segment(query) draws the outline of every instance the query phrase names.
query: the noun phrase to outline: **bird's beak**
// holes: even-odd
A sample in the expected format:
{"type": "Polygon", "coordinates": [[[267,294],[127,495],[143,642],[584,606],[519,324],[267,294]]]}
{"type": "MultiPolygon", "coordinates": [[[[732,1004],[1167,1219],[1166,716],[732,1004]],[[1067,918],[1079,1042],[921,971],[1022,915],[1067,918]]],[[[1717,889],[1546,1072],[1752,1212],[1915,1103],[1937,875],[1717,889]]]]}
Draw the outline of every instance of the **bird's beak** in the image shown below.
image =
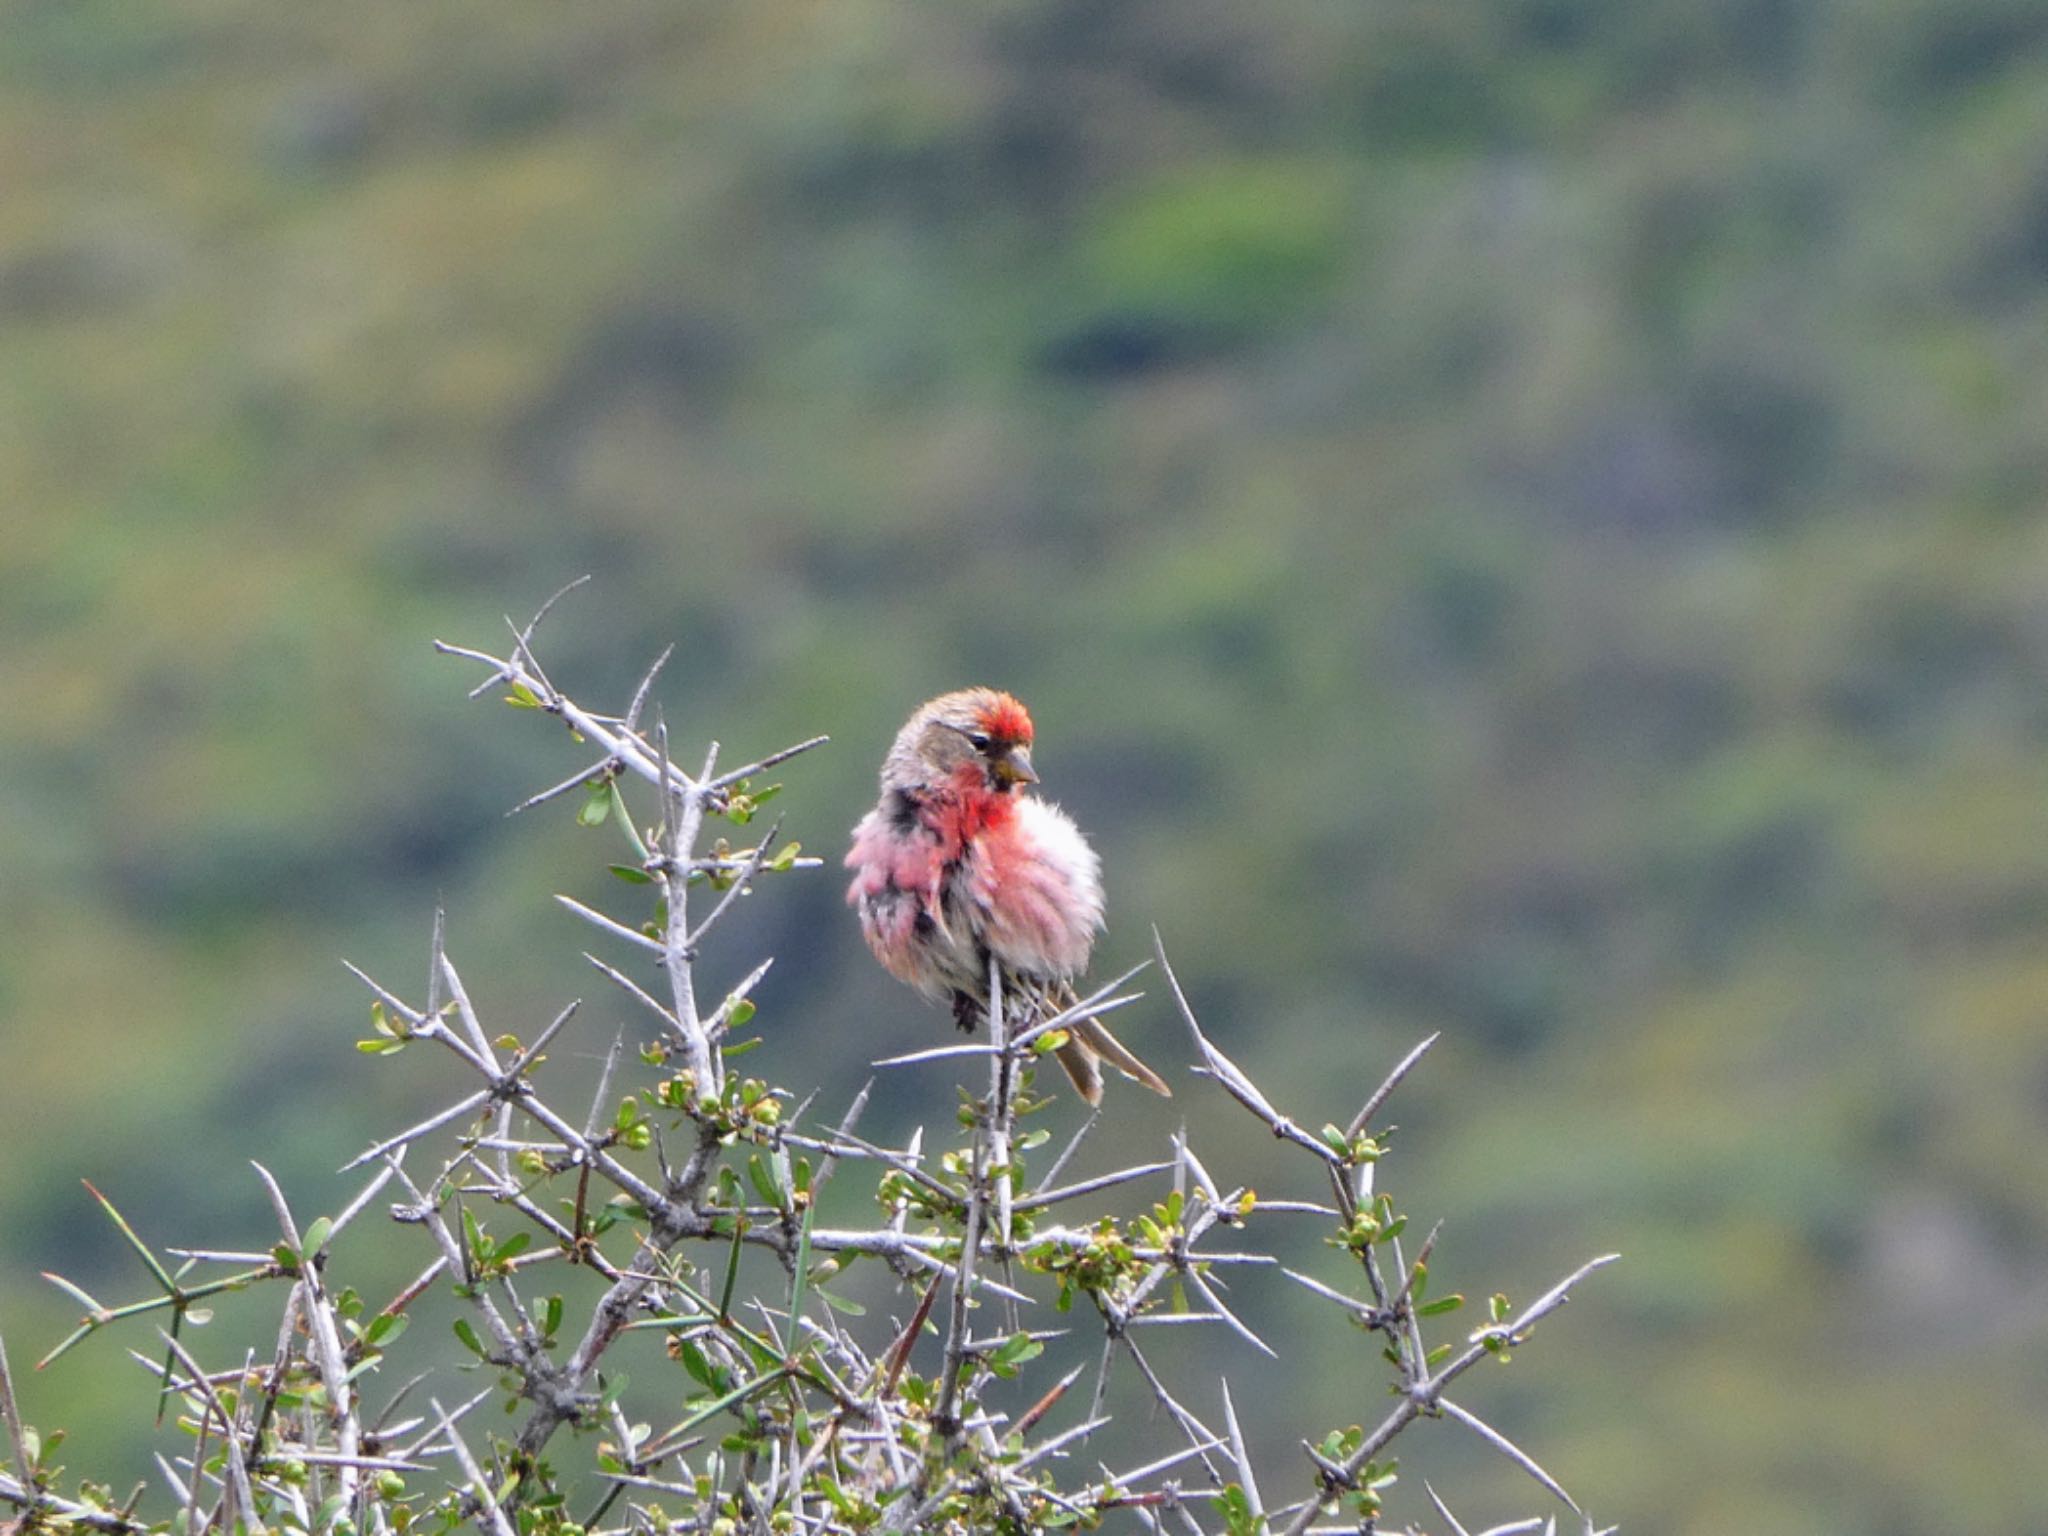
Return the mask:
{"type": "Polygon", "coordinates": [[[1034,784],[1039,782],[1039,777],[1033,768],[1028,746],[1018,745],[1007,749],[992,765],[993,773],[1000,782],[1007,786],[1021,783],[1034,784]]]}

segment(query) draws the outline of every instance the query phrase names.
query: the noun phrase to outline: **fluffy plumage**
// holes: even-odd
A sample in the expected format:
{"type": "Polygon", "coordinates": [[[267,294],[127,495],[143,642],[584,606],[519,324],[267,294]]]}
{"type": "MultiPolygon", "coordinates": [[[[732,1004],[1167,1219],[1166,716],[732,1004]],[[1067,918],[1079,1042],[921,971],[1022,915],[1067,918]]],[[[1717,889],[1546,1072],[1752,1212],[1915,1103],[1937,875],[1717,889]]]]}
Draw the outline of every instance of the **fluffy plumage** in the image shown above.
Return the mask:
{"type": "MultiPolygon", "coordinates": [[[[887,970],[936,1002],[951,1003],[957,1023],[970,1030],[986,1010],[987,968],[991,955],[1003,966],[1006,997],[1021,998],[1035,1018],[1068,1005],[1104,919],[1100,861],[1067,813],[1027,792],[1038,779],[1030,758],[1034,727],[1023,705],[1008,693],[978,687],[944,695],[921,706],[903,727],[882,764],[880,801],[856,827],[846,864],[856,873],[848,891],[870,948],[887,970]]],[[[1087,1102],[1100,1102],[1102,1058],[1161,1095],[1171,1090],[1096,1020],[1076,1026],[1056,1055],[1087,1102]]]]}

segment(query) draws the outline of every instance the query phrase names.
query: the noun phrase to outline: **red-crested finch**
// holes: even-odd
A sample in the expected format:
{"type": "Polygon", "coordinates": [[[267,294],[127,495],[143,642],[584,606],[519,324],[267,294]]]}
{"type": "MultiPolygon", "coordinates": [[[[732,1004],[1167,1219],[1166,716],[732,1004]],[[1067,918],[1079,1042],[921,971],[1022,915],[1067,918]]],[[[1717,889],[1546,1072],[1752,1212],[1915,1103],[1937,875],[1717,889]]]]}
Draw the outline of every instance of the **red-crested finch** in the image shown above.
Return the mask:
{"type": "MultiPolygon", "coordinates": [[[[1073,981],[1085,968],[1105,911],[1099,860],[1067,813],[1028,791],[1039,780],[1031,759],[1033,724],[1023,705],[1008,693],[974,687],[940,696],[919,707],[899,732],[881,767],[881,799],[856,827],[846,866],[855,872],[848,894],[871,950],[890,972],[934,1001],[951,1003],[956,1022],[969,1031],[985,1013],[990,957],[1001,964],[1005,997],[1019,999],[1022,1010],[1005,1009],[1019,1029],[1074,1003],[1073,981]]],[[[1055,1053],[1085,1101],[1096,1105],[1102,1096],[1102,1059],[1157,1093],[1171,1096],[1164,1081],[1111,1035],[1098,1019],[1074,1022],[1055,1053]]]]}

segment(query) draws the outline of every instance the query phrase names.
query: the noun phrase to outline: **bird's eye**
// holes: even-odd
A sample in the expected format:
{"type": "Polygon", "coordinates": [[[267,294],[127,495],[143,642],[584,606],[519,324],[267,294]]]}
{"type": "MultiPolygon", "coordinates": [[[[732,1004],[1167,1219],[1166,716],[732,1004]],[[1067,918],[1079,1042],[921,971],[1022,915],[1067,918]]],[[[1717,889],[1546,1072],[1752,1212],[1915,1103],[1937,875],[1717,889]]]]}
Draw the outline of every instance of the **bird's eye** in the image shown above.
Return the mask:
{"type": "Polygon", "coordinates": [[[966,738],[972,747],[978,752],[986,752],[991,745],[991,738],[986,733],[972,731],[964,733],[966,738]]]}

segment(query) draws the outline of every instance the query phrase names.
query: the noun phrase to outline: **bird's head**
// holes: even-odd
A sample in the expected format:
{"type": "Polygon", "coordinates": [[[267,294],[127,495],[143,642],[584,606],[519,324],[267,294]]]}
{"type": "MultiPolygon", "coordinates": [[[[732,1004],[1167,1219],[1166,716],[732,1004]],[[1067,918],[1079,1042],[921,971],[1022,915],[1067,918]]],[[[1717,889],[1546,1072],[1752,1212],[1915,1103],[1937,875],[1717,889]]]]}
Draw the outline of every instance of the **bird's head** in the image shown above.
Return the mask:
{"type": "Polygon", "coordinates": [[[882,778],[884,789],[920,789],[949,784],[955,788],[1008,793],[1020,785],[1039,782],[1031,761],[1032,721],[1021,701],[1006,693],[986,688],[973,688],[943,695],[922,705],[904,726],[884,763],[882,778]]]}

